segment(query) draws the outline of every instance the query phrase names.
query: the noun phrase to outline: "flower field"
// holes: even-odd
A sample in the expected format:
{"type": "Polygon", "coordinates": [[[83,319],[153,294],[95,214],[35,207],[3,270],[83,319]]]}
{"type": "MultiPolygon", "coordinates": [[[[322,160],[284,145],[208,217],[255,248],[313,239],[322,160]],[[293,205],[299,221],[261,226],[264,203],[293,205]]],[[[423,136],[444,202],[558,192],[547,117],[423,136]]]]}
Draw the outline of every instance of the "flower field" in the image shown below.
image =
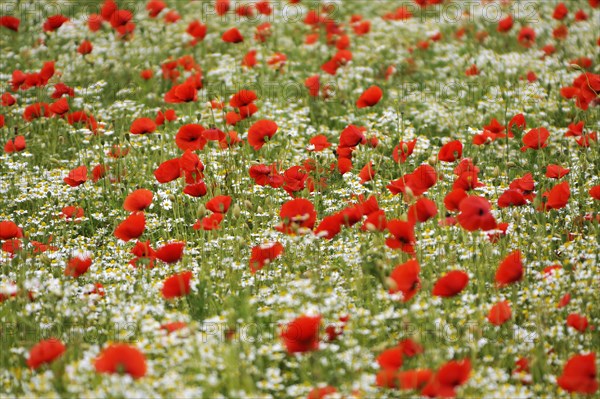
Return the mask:
{"type": "Polygon", "coordinates": [[[598,397],[600,298],[600,0],[563,1],[340,0],[216,0],[62,1],[38,2],[4,1],[0,5],[0,204],[0,397],[406,398],[410,397],[483,398],[598,397]]]}

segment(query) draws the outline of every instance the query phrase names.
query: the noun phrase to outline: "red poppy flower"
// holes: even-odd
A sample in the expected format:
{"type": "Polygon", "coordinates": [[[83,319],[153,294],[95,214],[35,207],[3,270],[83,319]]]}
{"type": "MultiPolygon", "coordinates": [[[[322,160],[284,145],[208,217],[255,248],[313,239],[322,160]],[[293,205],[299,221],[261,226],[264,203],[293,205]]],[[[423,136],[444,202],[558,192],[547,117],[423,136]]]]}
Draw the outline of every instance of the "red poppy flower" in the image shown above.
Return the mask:
{"type": "Polygon", "coordinates": [[[163,262],[171,264],[179,261],[183,255],[183,251],[185,246],[185,242],[173,242],[164,245],[157,249],[155,253],[155,257],[163,261],[163,262]]]}
{"type": "Polygon", "coordinates": [[[507,189],[498,199],[498,206],[501,208],[512,206],[521,206],[526,204],[527,202],[524,196],[520,190],[512,189],[507,189]]]}
{"type": "Polygon", "coordinates": [[[201,197],[207,194],[207,187],[205,182],[204,181],[200,181],[193,184],[189,184],[184,187],[183,192],[183,193],[192,197],[201,197]]]}
{"type": "Polygon", "coordinates": [[[339,147],[343,148],[348,147],[355,147],[359,144],[363,144],[366,143],[366,139],[363,133],[365,129],[354,125],[349,125],[340,133],[340,138],[339,147]]]}
{"type": "Polygon", "coordinates": [[[517,39],[523,46],[528,48],[530,47],[535,43],[536,35],[535,31],[531,28],[527,26],[524,26],[520,31],[517,37],[517,39]]]}
{"type": "Polygon", "coordinates": [[[494,305],[490,310],[487,317],[488,321],[493,324],[497,326],[504,324],[508,320],[510,319],[512,314],[509,302],[507,301],[503,301],[494,305]]]}
{"type": "Polygon", "coordinates": [[[220,195],[221,196],[216,196],[207,202],[205,206],[209,210],[215,213],[219,213],[226,214],[231,204],[232,200],[230,196],[220,195]]]}
{"type": "Polygon", "coordinates": [[[378,210],[373,212],[369,213],[362,226],[361,227],[361,231],[385,231],[387,227],[387,222],[384,210],[378,210]]]}
{"type": "Polygon", "coordinates": [[[586,317],[576,313],[572,313],[567,316],[567,326],[571,327],[582,333],[585,332],[589,325],[588,320],[586,317]]]}
{"type": "Polygon", "coordinates": [[[276,227],[277,230],[287,234],[303,234],[312,231],[313,228],[316,221],[317,214],[312,203],[308,199],[299,198],[288,201],[282,205],[280,212],[280,218],[282,219],[282,223],[276,227]]]}
{"type": "Polygon", "coordinates": [[[146,134],[154,132],[156,129],[156,125],[153,120],[149,118],[143,117],[144,118],[139,118],[135,120],[132,124],[129,131],[133,134],[146,134]]]}
{"type": "Polygon", "coordinates": [[[446,297],[451,297],[456,295],[462,291],[467,285],[469,280],[468,274],[462,271],[458,270],[454,270],[447,273],[439,279],[435,284],[433,288],[432,294],[435,296],[446,297]]]}
{"type": "Polygon", "coordinates": [[[433,376],[432,370],[427,369],[417,369],[413,370],[409,370],[398,372],[397,376],[399,383],[399,388],[405,390],[414,390],[421,389],[433,376]]]}
{"type": "Polygon", "coordinates": [[[598,386],[596,366],[596,355],[592,351],[592,353],[585,355],[578,354],[571,357],[564,366],[562,374],[557,379],[558,385],[565,390],[572,393],[593,394],[598,390],[598,386]]]}
{"type": "Polygon", "coordinates": [[[502,261],[497,270],[495,277],[495,281],[498,287],[503,287],[508,285],[519,281],[523,278],[524,270],[521,258],[521,254],[520,250],[516,250],[511,253],[502,261]]]}
{"type": "Polygon", "coordinates": [[[382,369],[386,369],[397,370],[402,366],[403,362],[403,352],[401,347],[395,347],[390,349],[385,350],[377,356],[376,360],[382,369]]]}
{"type": "Polygon", "coordinates": [[[158,168],[154,171],[154,175],[156,179],[159,183],[166,183],[177,179],[181,177],[181,172],[180,161],[179,157],[174,159],[168,160],[160,164],[158,168]]]}
{"type": "Polygon", "coordinates": [[[138,348],[125,344],[111,344],[101,352],[94,362],[95,369],[99,373],[107,373],[111,374],[120,373],[125,373],[136,379],[143,377],[146,373],[147,369],[146,360],[144,355],[138,348]]]}
{"type": "Polygon", "coordinates": [[[128,211],[132,212],[141,211],[149,207],[152,202],[153,196],[152,191],[145,189],[138,189],[129,194],[126,198],[124,202],[123,208],[128,211]]]}
{"type": "Polygon", "coordinates": [[[230,29],[223,33],[222,37],[221,37],[224,42],[231,43],[239,43],[244,41],[244,39],[242,35],[238,29],[234,27],[230,29]]]}
{"type": "Polygon", "coordinates": [[[458,159],[462,157],[463,144],[459,140],[454,140],[444,145],[440,150],[438,155],[438,159],[443,162],[453,162],[458,159]]]}
{"type": "Polygon", "coordinates": [[[417,260],[411,259],[404,263],[395,267],[395,268],[390,275],[390,284],[389,293],[392,294],[399,292],[403,295],[402,299],[403,303],[408,301],[417,293],[421,286],[420,277],[419,279],[420,266],[417,260]]]}
{"type": "Polygon", "coordinates": [[[544,210],[557,209],[561,209],[565,207],[570,197],[570,190],[569,183],[565,181],[556,185],[549,191],[543,194],[543,197],[547,198],[546,202],[541,205],[540,209],[544,210]]]}
{"type": "Polygon", "coordinates": [[[381,89],[377,86],[371,86],[363,92],[359,98],[356,103],[357,108],[371,107],[377,104],[381,100],[383,93],[381,89]]]}
{"type": "Polygon", "coordinates": [[[9,93],[7,92],[3,94],[2,93],[0,104],[4,107],[9,107],[15,104],[16,102],[16,98],[9,93]]]}
{"type": "Polygon", "coordinates": [[[202,229],[207,231],[219,229],[220,227],[220,223],[224,220],[224,215],[220,213],[214,213],[209,216],[205,217],[201,220],[198,220],[193,226],[194,230],[202,229]]]}
{"type": "Polygon", "coordinates": [[[455,180],[452,186],[453,190],[462,189],[466,191],[469,191],[479,187],[483,187],[484,185],[483,183],[479,182],[478,177],[478,173],[474,170],[470,170],[472,171],[467,171],[460,174],[455,180]]]}
{"type": "Polygon", "coordinates": [[[184,151],[188,150],[194,151],[203,149],[207,142],[207,141],[203,135],[204,130],[205,131],[204,127],[198,124],[187,124],[180,127],[175,137],[175,140],[177,147],[184,151]]]}
{"type": "Polygon", "coordinates": [[[64,96],[55,102],[49,105],[48,109],[53,115],[57,115],[61,116],[65,114],[69,111],[69,105],[67,100],[64,96]]]}
{"type": "Polygon", "coordinates": [[[436,215],[438,211],[437,207],[434,201],[431,200],[424,197],[420,197],[414,204],[410,206],[407,213],[408,217],[408,221],[414,224],[418,221],[422,223],[425,222],[436,215]]]}
{"type": "Polygon", "coordinates": [[[315,230],[315,234],[319,237],[325,238],[329,240],[336,236],[336,235],[340,233],[342,224],[343,222],[343,218],[341,214],[338,213],[324,217],[315,230]]]}
{"type": "Polygon", "coordinates": [[[50,113],[49,112],[49,107],[47,103],[43,103],[39,102],[40,103],[35,103],[30,105],[25,108],[23,115],[24,120],[30,122],[37,118],[44,117],[49,117],[50,113]]]}
{"type": "Polygon", "coordinates": [[[93,48],[93,46],[91,42],[87,40],[83,40],[79,46],[77,50],[77,52],[81,54],[82,55],[86,55],[92,52],[93,48]]]}
{"type": "Polygon", "coordinates": [[[319,330],[321,323],[321,316],[312,317],[303,315],[288,323],[282,330],[280,336],[285,346],[288,353],[301,353],[318,350],[319,348],[319,330]]]}
{"type": "Polygon", "coordinates": [[[328,142],[327,137],[324,135],[319,135],[312,137],[309,141],[309,146],[306,148],[310,151],[320,152],[330,147],[332,144],[328,142]]]}
{"type": "Polygon", "coordinates": [[[30,349],[27,365],[32,369],[36,369],[45,364],[51,363],[62,355],[66,349],[60,340],[55,338],[51,338],[46,340],[42,340],[30,349]]]}
{"type": "Polygon", "coordinates": [[[0,17],[0,26],[4,27],[13,31],[18,32],[20,23],[20,21],[18,18],[11,16],[4,16],[0,17]]]}
{"type": "Polygon", "coordinates": [[[266,141],[267,136],[270,140],[279,128],[276,123],[270,120],[259,120],[253,124],[250,128],[248,132],[248,142],[255,150],[259,150],[264,145],[266,141]]]}
{"type": "Polygon", "coordinates": [[[469,378],[471,370],[471,364],[468,358],[460,361],[450,361],[440,367],[440,368],[435,375],[421,391],[421,395],[432,397],[454,398],[456,395],[456,388],[464,384],[469,378]]]}
{"type": "Polygon", "coordinates": [[[503,33],[505,33],[511,30],[513,26],[513,19],[511,15],[507,15],[506,17],[498,21],[497,31],[503,33]]]}
{"type": "Polygon", "coordinates": [[[473,195],[474,196],[469,196],[461,201],[459,207],[460,213],[457,218],[461,226],[468,231],[474,231],[480,229],[484,231],[491,230],[497,227],[496,221],[491,213],[491,206],[485,198],[473,195]]]}
{"type": "Polygon", "coordinates": [[[68,176],[63,179],[69,186],[74,187],[81,185],[87,181],[88,171],[86,166],[81,166],[74,169],[69,172],[68,176]]]}
{"type": "Polygon", "coordinates": [[[84,209],[80,207],[71,206],[67,206],[62,208],[61,213],[61,217],[63,217],[67,219],[67,221],[83,218],[84,214],[84,209]]]}
{"type": "Polygon", "coordinates": [[[253,247],[249,263],[252,274],[261,269],[283,253],[284,249],[283,245],[278,242],[270,242],[253,247]]]}
{"type": "Polygon", "coordinates": [[[393,152],[393,158],[396,163],[405,163],[407,158],[413,153],[417,140],[416,139],[406,142],[402,141],[394,147],[393,152]]]}
{"type": "Polygon", "coordinates": [[[197,101],[197,88],[195,84],[191,81],[187,81],[183,83],[178,85],[174,85],[164,96],[164,101],[168,103],[177,103],[192,102],[197,101]]]}
{"type": "Polygon", "coordinates": [[[411,254],[414,253],[414,246],[416,242],[414,231],[414,226],[412,223],[396,219],[388,221],[387,225],[387,229],[393,236],[386,239],[386,245],[393,249],[400,249],[404,252],[411,254]]]}
{"type": "MultiPolygon", "coordinates": [[[[25,137],[21,135],[14,137],[14,141],[13,139],[9,139],[5,145],[3,150],[7,153],[19,152],[24,150],[26,148],[26,144],[25,137]]],[[[1,122],[2,117],[0,114],[0,127],[2,127],[2,123],[1,122]]]]}
{"type": "Polygon", "coordinates": [[[558,20],[562,20],[567,16],[568,12],[568,10],[565,4],[561,2],[556,6],[553,13],[552,18],[558,20]]]}
{"type": "Polygon", "coordinates": [[[444,199],[444,205],[448,211],[459,211],[459,206],[462,200],[468,197],[468,193],[464,190],[459,188],[459,189],[454,190],[447,194],[444,199]]]}
{"type": "Polygon", "coordinates": [[[173,275],[165,279],[162,290],[162,296],[166,299],[171,299],[184,296],[190,293],[191,289],[190,281],[192,277],[192,271],[185,271],[178,274],[173,275]]]}
{"type": "Polygon", "coordinates": [[[43,26],[43,30],[46,32],[54,31],[61,27],[64,23],[65,23],[70,20],[69,19],[63,15],[57,14],[59,15],[53,15],[48,17],[44,23],[43,26]]]}
{"type": "Polygon", "coordinates": [[[138,213],[133,213],[122,222],[118,225],[114,232],[115,237],[120,239],[126,242],[131,240],[136,239],[142,235],[145,229],[145,216],[143,212],[138,213]]]}
{"type": "Polygon", "coordinates": [[[376,172],[373,168],[373,166],[372,161],[369,161],[361,170],[359,173],[360,183],[361,184],[363,184],[373,179],[374,176],[376,172]]]}
{"type": "Polygon", "coordinates": [[[597,186],[593,186],[589,191],[590,196],[596,200],[600,200],[600,185],[595,185],[597,186]]]}
{"type": "Polygon", "coordinates": [[[566,169],[559,165],[551,164],[547,166],[546,171],[546,177],[551,178],[559,179],[569,173],[570,169],[566,169]]]}
{"type": "Polygon", "coordinates": [[[536,150],[538,149],[548,147],[546,142],[550,135],[547,129],[542,127],[543,128],[538,128],[532,129],[525,134],[522,139],[524,146],[520,148],[523,153],[528,149],[532,149],[536,150]]]}
{"type": "Polygon", "coordinates": [[[92,261],[89,257],[85,256],[77,256],[71,259],[70,259],[64,271],[64,276],[70,276],[76,278],[87,272],[92,263],[92,261]]]}
{"type": "Polygon", "coordinates": [[[23,237],[22,231],[14,222],[10,221],[0,221],[0,240],[9,240],[15,238],[19,238],[23,237]]]}

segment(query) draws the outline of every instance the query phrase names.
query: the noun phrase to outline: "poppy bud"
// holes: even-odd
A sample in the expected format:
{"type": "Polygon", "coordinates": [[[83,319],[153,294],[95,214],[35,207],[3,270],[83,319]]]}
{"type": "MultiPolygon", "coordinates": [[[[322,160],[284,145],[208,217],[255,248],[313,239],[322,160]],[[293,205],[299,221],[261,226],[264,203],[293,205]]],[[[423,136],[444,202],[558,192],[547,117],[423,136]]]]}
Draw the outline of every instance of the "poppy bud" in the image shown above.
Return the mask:
{"type": "Polygon", "coordinates": [[[241,210],[238,204],[236,202],[232,208],[232,213],[235,218],[239,217],[241,212],[241,210]]]}
{"type": "Polygon", "coordinates": [[[492,172],[492,174],[494,177],[498,177],[500,174],[500,170],[498,166],[495,166],[495,167],[492,172]]]}
{"type": "Polygon", "coordinates": [[[427,163],[428,161],[428,164],[433,166],[434,165],[435,165],[437,161],[437,157],[434,155],[433,155],[429,157],[427,163]]]}
{"type": "Polygon", "coordinates": [[[264,211],[262,207],[260,206],[258,206],[256,212],[259,213],[263,213],[264,211]]]}
{"type": "Polygon", "coordinates": [[[512,161],[510,161],[506,163],[507,168],[513,168],[517,165],[512,161]]]}
{"type": "Polygon", "coordinates": [[[197,217],[201,218],[202,217],[206,214],[206,209],[204,205],[200,204],[197,210],[197,214],[196,212],[197,217]]]}
{"type": "Polygon", "coordinates": [[[385,280],[385,284],[386,288],[392,291],[397,291],[398,286],[394,279],[387,277],[385,280]]]}
{"type": "Polygon", "coordinates": [[[408,153],[409,149],[408,145],[405,143],[403,143],[402,148],[402,153],[404,154],[408,153]]]}
{"type": "Polygon", "coordinates": [[[246,200],[244,202],[244,207],[250,210],[250,208],[251,210],[253,206],[251,202],[252,201],[246,200]]]}
{"type": "Polygon", "coordinates": [[[172,194],[171,193],[168,197],[169,200],[172,201],[176,201],[176,197],[172,194]]]}

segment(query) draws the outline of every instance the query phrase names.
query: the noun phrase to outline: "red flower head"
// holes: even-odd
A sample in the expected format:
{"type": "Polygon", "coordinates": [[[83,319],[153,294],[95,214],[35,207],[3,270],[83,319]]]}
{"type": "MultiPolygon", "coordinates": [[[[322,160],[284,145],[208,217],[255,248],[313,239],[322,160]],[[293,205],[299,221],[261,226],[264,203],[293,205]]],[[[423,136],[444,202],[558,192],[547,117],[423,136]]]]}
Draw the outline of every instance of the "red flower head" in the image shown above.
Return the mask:
{"type": "Polygon", "coordinates": [[[192,271],[185,271],[178,274],[173,275],[165,279],[163,285],[162,292],[162,296],[166,299],[171,299],[184,296],[189,294],[191,290],[190,282],[192,277],[192,271]]]}
{"type": "MultiPolygon", "coordinates": [[[[3,150],[7,153],[19,152],[24,150],[26,148],[26,144],[25,137],[21,135],[14,137],[14,141],[13,139],[9,139],[5,145],[3,150]]],[[[0,114],[0,127],[2,126],[1,121],[2,117],[0,114]]]]}
{"type": "Polygon", "coordinates": [[[180,127],[175,137],[175,140],[177,147],[184,151],[188,150],[194,151],[203,149],[207,142],[203,134],[205,130],[204,127],[198,124],[187,124],[180,127]]]}
{"type": "Polygon", "coordinates": [[[139,118],[135,120],[132,124],[129,131],[133,134],[146,134],[154,132],[156,129],[156,124],[152,119],[144,117],[145,118],[139,118]]]}
{"type": "Polygon", "coordinates": [[[528,27],[523,27],[519,33],[517,38],[520,43],[525,47],[529,48],[530,47],[535,43],[536,35],[535,31],[532,28],[528,27]]]}
{"type": "Polygon", "coordinates": [[[522,141],[524,145],[521,149],[522,152],[524,152],[528,149],[538,150],[537,149],[548,147],[546,142],[550,135],[547,129],[543,128],[536,128],[529,131],[523,136],[522,141]]]}
{"type": "Polygon", "coordinates": [[[0,17],[0,26],[4,27],[13,31],[18,32],[20,23],[20,21],[18,18],[11,16],[4,16],[0,17]]]}
{"type": "Polygon", "coordinates": [[[357,100],[356,104],[357,108],[371,107],[377,104],[381,100],[383,93],[381,89],[377,86],[371,86],[361,94],[360,98],[357,100]]]}
{"type": "Polygon", "coordinates": [[[145,209],[151,205],[153,197],[152,191],[145,189],[138,189],[129,194],[124,201],[123,208],[128,211],[132,212],[141,211],[145,209]]]}
{"type": "Polygon", "coordinates": [[[497,31],[503,33],[505,33],[511,30],[513,26],[513,19],[511,15],[507,15],[506,17],[498,21],[497,31]]]}
{"type": "Polygon", "coordinates": [[[319,346],[319,330],[321,322],[321,316],[312,317],[308,316],[300,316],[285,326],[282,330],[280,336],[285,346],[288,353],[301,353],[318,350],[319,346]]]}
{"type": "Polygon", "coordinates": [[[145,216],[143,212],[132,214],[118,225],[114,232],[114,236],[126,242],[139,237],[142,235],[145,229],[145,216]]]}
{"type": "Polygon", "coordinates": [[[598,390],[598,386],[596,366],[596,360],[595,353],[591,353],[586,355],[575,355],[568,360],[563,369],[562,373],[557,379],[558,385],[565,390],[572,393],[593,394],[598,390]]]}
{"type": "Polygon", "coordinates": [[[222,40],[225,42],[230,43],[239,43],[244,41],[244,39],[242,35],[238,29],[234,27],[224,32],[222,36],[222,40]]]}
{"type": "Polygon", "coordinates": [[[33,369],[37,369],[44,364],[49,364],[61,356],[65,351],[65,346],[58,339],[53,338],[46,340],[42,340],[37,344],[31,348],[27,362],[28,366],[33,369]]]}
{"type": "Polygon", "coordinates": [[[509,302],[507,301],[503,301],[494,305],[490,310],[487,317],[488,321],[493,324],[497,326],[504,324],[508,320],[510,319],[512,314],[509,302]]]}
{"type": "Polygon", "coordinates": [[[567,316],[567,326],[571,327],[580,332],[585,332],[589,325],[588,319],[586,317],[576,313],[572,313],[567,316]]]}
{"type": "Polygon", "coordinates": [[[422,223],[425,222],[436,215],[438,211],[437,207],[434,201],[431,200],[424,197],[420,197],[414,204],[409,207],[408,212],[408,221],[414,224],[418,221],[422,223]]]}
{"type": "Polygon", "coordinates": [[[393,150],[393,158],[396,163],[405,163],[407,158],[413,153],[417,140],[418,139],[413,140],[408,142],[401,141],[398,145],[396,145],[393,150]]]}
{"type": "Polygon", "coordinates": [[[276,132],[278,128],[277,124],[270,120],[259,120],[253,124],[250,128],[248,132],[248,142],[255,150],[259,150],[264,145],[266,141],[267,136],[270,140],[276,132]]]}
{"type": "Polygon", "coordinates": [[[485,198],[473,195],[474,196],[469,196],[461,201],[459,207],[460,213],[457,218],[462,227],[469,231],[474,231],[480,229],[485,231],[494,229],[497,226],[496,221],[491,213],[491,206],[485,198]]]}
{"type": "Polygon", "coordinates": [[[21,229],[13,222],[8,220],[0,222],[0,240],[10,240],[14,238],[19,238],[23,237],[21,229]]]}
{"type": "Polygon", "coordinates": [[[81,255],[70,259],[64,272],[64,276],[71,276],[76,278],[82,275],[87,272],[93,261],[87,256],[81,255]]]}
{"type": "Polygon", "coordinates": [[[456,388],[464,384],[469,378],[471,370],[471,365],[469,359],[465,359],[461,361],[450,361],[440,367],[436,374],[422,390],[421,395],[432,397],[454,398],[456,395],[456,388]]]}
{"type": "Polygon", "coordinates": [[[401,292],[403,296],[402,301],[407,302],[417,293],[421,286],[420,277],[419,279],[420,266],[417,260],[413,259],[395,267],[390,276],[390,284],[389,293],[392,294],[399,292],[401,292]]]}
{"type": "Polygon", "coordinates": [[[495,281],[498,287],[503,287],[521,280],[524,274],[524,270],[521,258],[521,253],[518,249],[508,255],[501,263],[497,270],[495,277],[495,281]]]}
{"type": "Polygon", "coordinates": [[[176,158],[164,162],[160,164],[158,168],[154,171],[154,175],[156,179],[159,183],[166,183],[180,178],[182,173],[180,165],[180,158],[176,158]]]}
{"type": "Polygon", "coordinates": [[[69,172],[68,176],[63,179],[65,183],[72,187],[76,187],[86,182],[87,180],[88,171],[86,166],[81,166],[74,169],[69,172]]]}
{"type": "Polygon", "coordinates": [[[438,155],[438,159],[443,162],[453,162],[462,157],[462,153],[463,147],[462,143],[458,140],[454,140],[444,145],[440,150],[438,155]]]}
{"type": "Polygon", "coordinates": [[[312,203],[308,199],[298,198],[289,201],[283,204],[280,211],[280,216],[282,220],[282,223],[276,227],[277,230],[287,234],[303,234],[312,231],[313,228],[316,221],[317,214],[312,203]]]}
{"type": "Polygon", "coordinates": [[[454,296],[458,294],[467,286],[469,279],[468,275],[464,272],[459,270],[452,270],[439,279],[435,284],[432,293],[435,296],[446,297],[450,297],[454,296]]]}
{"type": "Polygon", "coordinates": [[[283,245],[278,242],[272,242],[263,244],[253,247],[249,263],[252,274],[261,269],[283,253],[284,249],[283,245]]]}
{"type": "Polygon", "coordinates": [[[403,363],[403,352],[401,347],[395,347],[390,349],[385,350],[377,356],[377,362],[382,369],[399,370],[403,363]]]}
{"type": "Polygon", "coordinates": [[[70,20],[69,19],[63,15],[58,14],[58,15],[49,16],[46,20],[43,25],[43,28],[44,32],[49,32],[54,31],[61,27],[64,23],[65,23],[70,20]]]}
{"type": "Polygon", "coordinates": [[[411,254],[414,253],[414,247],[416,240],[414,233],[414,226],[412,223],[396,219],[388,221],[387,225],[387,229],[393,236],[386,239],[386,245],[393,249],[400,249],[404,252],[411,254]]]}
{"type": "Polygon", "coordinates": [[[230,206],[232,200],[230,196],[222,195],[215,197],[206,203],[206,208],[214,213],[226,214],[230,206]]]}
{"type": "Polygon", "coordinates": [[[570,197],[570,188],[568,183],[569,182],[565,181],[556,185],[549,191],[543,194],[543,197],[547,198],[546,202],[542,203],[539,209],[541,210],[560,209],[565,207],[570,197]]]}
{"type": "Polygon", "coordinates": [[[95,368],[98,373],[107,373],[111,374],[120,373],[125,373],[136,379],[143,377],[146,373],[147,369],[146,362],[144,354],[135,347],[125,344],[111,344],[101,352],[95,360],[94,364],[95,368]]]}
{"type": "Polygon", "coordinates": [[[183,251],[185,246],[185,242],[173,242],[164,245],[157,249],[155,253],[155,257],[163,261],[163,262],[171,264],[179,261],[183,255],[183,251]]]}

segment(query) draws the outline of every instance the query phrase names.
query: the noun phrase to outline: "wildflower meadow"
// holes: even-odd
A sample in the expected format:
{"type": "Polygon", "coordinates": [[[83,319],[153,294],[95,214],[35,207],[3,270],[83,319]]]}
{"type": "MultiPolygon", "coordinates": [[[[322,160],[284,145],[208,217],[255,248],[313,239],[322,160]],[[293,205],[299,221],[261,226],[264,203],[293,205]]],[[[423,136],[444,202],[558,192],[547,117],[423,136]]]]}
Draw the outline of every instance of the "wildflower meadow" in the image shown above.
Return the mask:
{"type": "Polygon", "coordinates": [[[28,1],[0,1],[0,397],[54,398],[570,398],[597,397],[600,314],[600,0],[70,0],[28,1]]]}

